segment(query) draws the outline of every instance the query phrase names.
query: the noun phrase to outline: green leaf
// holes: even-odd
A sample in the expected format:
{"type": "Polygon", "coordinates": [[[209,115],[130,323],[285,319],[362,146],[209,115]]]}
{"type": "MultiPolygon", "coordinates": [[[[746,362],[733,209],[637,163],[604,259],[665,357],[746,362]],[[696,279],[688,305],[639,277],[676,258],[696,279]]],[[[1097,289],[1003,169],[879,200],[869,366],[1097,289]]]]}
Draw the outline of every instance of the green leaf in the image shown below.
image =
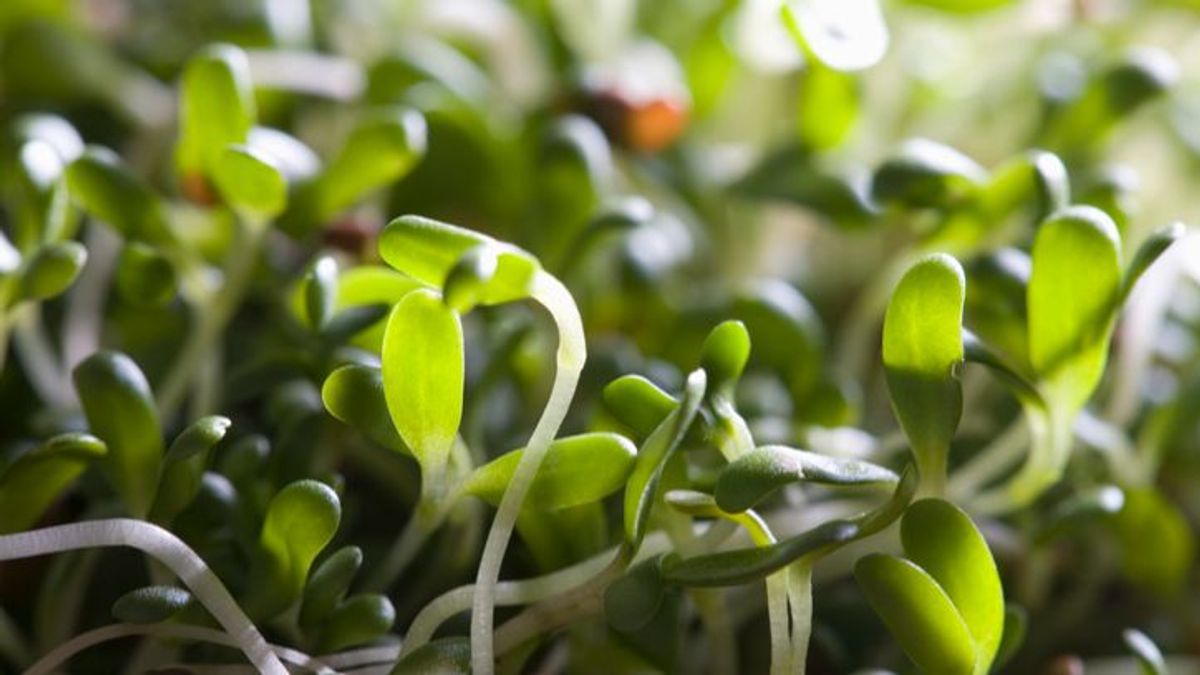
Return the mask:
{"type": "Polygon", "coordinates": [[[479,302],[486,305],[504,303],[528,297],[533,279],[541,268],[536,259],[527,252],[473,231],[419,216],[402,216],[390,222],[380,234],[379,245],[380,255],[388,264],[422,283],[440,289],[444,287],[450,273],[468,251],[482,245],[488,246],[496,257],[496,267],[484,289],[477,293],[479,302]]]}
{"type": "Polygon", "coordinates": [[[750,335],[742,321],[730,320],[720,324],[709,333],[702,346],[700,364],[707,374],[713,391],[728,390],[732,388],[740,377],[748,360],[751,349],[750,335]]]}
{"type": "Polygon", "coordinates": [[[101,351],[95,353],[80,363],[73,372],[74,383],[91,431],[106,443],[109,451],[104,461],[105,468],[128,512],[135,517],[146,517],[155,496],[163,453],[163,443],[159,429],[158,414],[149,385],[140,369],[129,357],[117,352],[101,351]]]}
{"type": "Polygon", "coordinates": [[[974,161],[953,148],[924,139],[913,139],[904,143],[895,155],[887,159],[877,168],[872,180],[871,190],[872,198],[881,205],[894,205],[906,208],[945,208],[957,205],[977,195],[986,180],[986,172],[974,161]]]}
{"type": "Polygon", "coordinates": [[[1002,357],[991,350],[971,332],[964,328],[962,331],[963,361],[979,364],[988,368],[1007,386],[1017,399],[1024,404],[1045,410],[1047,405],[1038,389],[1022,374],[1002,357]]]}
{"type": "Polygon", "coordinates": [[[1000,642],[1004,625],[1004,600],[998,572],[987,543],[966,514],[951,503],[940,499],[923,499],[909,506],[901,521],[901,539],[906,556],[931,576],[945,592],[957,609],[971,634],[979,663],[990,664],[1000,642]]]}
{"type": "Polygon", "coordinates": [[[1122,280],[1119,302],[1123,302],[1132,291],[1139,279],[1168,248],[1187,233],[1187,228],[1182,222],[1176,222],[1158,230],[1145,240],[1136,252],[1122,280]]]}
{"type": "MultiPolygon", "coordinates": [[[[623,487],[633,468],[637,451],[633,443],[621,435],[613,433],[588,433],[556,440],[552,443],[530,488],[522,508],[537,511],[557,510],[597,501],[623,487]]],[[[480,498],[494,506],[498,505],[523,453],[523,448],[507,453],[476,469],[464,482],[463,491],[480,498]]]]}
{"type": "Polygon", "coordinates": [[[457,313],[447,307],[435,293],[425,290],[409,292],[394,308],[388,320],[382,354],[382,374],[385,398],[390,416],[399,434],[420,464],[427,479],[440,480],[462,417],[464,378],[464,353],[462,329],[457,313]]]}
{"type": "Polygon", "coordinates": [[[614,417],[641,438],[646,438],[670,415],[677,405],[675,399],[643,376],[637,375],[624,375],[607,384],[602,393],[604,405],[614,417]]]}
{"type": "Polygon", "coordinates": [[[829,456],[778,445],[760,446],[735,460],[722,470],[716,483],[714,495],[717,503],[723,510],[733,513],[744,511],[756,505],[779,488],[790,483],[803,481],[835,485],[867,485],[894,484],[900,479],[895,473],[885,468],[864,461],[829,456]]]}
{"type": "MultiPolygon", "coordinates": [[[[421,287],[420,283],[409,277],[385,266],[377,265],[362,265],[342,270],[337,280],[334,307],[338,313],[348,309],[377,305],[385,305],[385,316],[400,299],[411,290],[421,287]]],[[[352,341],[357,346],[379,354],[381,349],[387,320],[380,319],[357,332],[352,341]]],[[[296,286],[289,300],[292,312],[303,324],[307,316],[305,284],[301,283],[296,286]]],[[[335,317],[334,323],[339,323],[335,317]]]]}
{"type": "Polygon", "coordinates": [[[965,293],[965,278],[962,268],[955,259],[943,254],[934,254],[919,261],[908,270],[893,293],[885,315],[883,331],[883,358],[887,383],[894,411],[912,446],[923,480],[943,481],[950,442],[957,428],[962,409],[962,391],[955,371],[963,359],[962,318],[965,293]]]}
{"type": "Polygon", "coordinates": [[[849,520],[834,520],[822,524],[810,530],[771,545],[725,551],[682,559],[668,557],[663,566],[663,578],[670,583],[690,587],[716,587],[738,585],[763,579],[802,557],[818,553],[856,539],[861,535],[860,524],[849,520]]]}
{"type": "Polygon", "coordinates": [[[319,642],[320,653],[331,653],[370,642],[387,633],[392,627],[395,621],[395,610],[391,602],[386,596],[379,594],[361,594],[352,597],[337,608],[328,618],[319,642]]]}
{"type": "Polygon", "coordinates": [[[242,145],[229,145],[218,155],[213,166],[213,178],[224,201],[246,217],[266,222],[280,215],[286,207],[288,198],[288,188],[287,183],[275,160],[261,151],[242,145]]]}
{"type": "Polygon", "coordinates": [[[1032,272],[1027,292],[1029,350],[1032,367],[1045,384],[1043,391],[1052,406],[1075,410],[1087,401],[1103,373],[1107,358],[1108,344],[1121,287],[1120,242],[1115,224],[1106,214],[1092,207],[1071,207],[1052,216],[1041,225],[1035,239],[1032,254],[1032,272]]]}
{"type": "Polygon", "coordinates": [[[124,238],[157,243],[169,239],[163,207],[158,197],[147,185],[128,170],[117,155],[107,148],[90,147],[66,168],[66,180],[72,199],[91,215],[116,229],[124,238]]]}
{"type": "Polygon", "coordinates": [[[604,594],[604,611],[606,620],[610,626],[617,630],[629,632],[638,630],[644,627],[652,620],[662,604],[667,592],[662,575],[661,567],[663,556],[660,554],[647,559],[629,568],[625,573],[606,588],[604,594]]]}
{"type": "Polygon", "coordinates": [[[318,220],[326,220],[357,201],[367,193],[392,183],[407,175],[425,153],[426,139],[425,119],[417,111],[400,108],[388,108],[373,112],[360,121],[317,181],[318,220]]]}
{"type": "Polygon", "coordinates": [[[1147,635],[1136,629],[1126,629],[1122,634],[1123,641],[1133,654],[1138,664],[1142,675],[1167,675],[1168,671],[1164,657],[1157,645],[1147,635]]]}
{"type": "Polygon", "coordinates": [[[164,459],[156,498],[150,513],[151,520],[158,523],[169,523],[190,504],[199,492],[202,479],[212,448],[223,439],[232,422],[226,417],[214,415],[199,419],[183,431],[170,446],[164,459]]]}
{"type": "Polygon", "coordinates": [[[258,578],[261,582],[256,588],[257,597],[249,605],[257,609],[262,616],[272,616],[286,608],[303,591],[310,567],[318,554],[330,542],[338,527],[341,516],[341,507],[337,495],[326,485],[314,480],[302,480],[290,484],[278,492],[270,501],[262,527],[259,541],[263,557],[258,578]]]}
{"type": "Polygon", "coordinates": [[[471,654],[469,637],[449,637],[434,640],[418,648],[407,655],[396,664],[389,675],[471,675],[471,654]]]}
{"type": "Polygon", "coordinates": [[[186,178],[193,175],[208,176],[215,170],[226,147],[231,144],[246,142],[248,133],[255,121],[256,114],[247,58],[240,48],[226,44],[216,44],[206,48],[190,59],[181,77],[180,133],[176,157],[177,168],[186,178]]]}
{"type": "Polygon", "coordinates": [[[487,296],[490,283],[494,278],[498,268],[497,250],[488,244],[481,244],[466,251],[446,276],[443,293],[446,304],[461,314],[467,313],[487,296]]]}
{"type": "Polygon", "coordinates": [[[1064,534],[1088,521],[1117,515],[1125,506],[1125,492],[1115,485],[1100,485],[1080,490],[1054,506],[1045,516],[1036,531],[1035,541],[1044,542],[1059,534],[1064,534]]]}
{"type": "Polygon", "coordinates": [[[696,416],[706,390],[706,376],[703,370],[695,370],[688,376],[683,396],[679,405],[650,435],[639,449],[633,471],[626,485],[624,501],[624,530],[626,543],[636,550],[646,531],[651,510],[657,498],[659,480],[665,465],[680,444],[696,416]]]}
{"type": "Polygon", "coordinates": [[[1148,488],[1125,490],[1125,505],[1113,520],[1113,527],[1121,553],[1121,565],[1124,576],[1138,586],[1164,599],[1175,597],[1186,580],[1195,558],[1195,544],[1188,522],[1179,509],[1156,490],[1148,488]]]}
{"type": "Polygon", "coordinates": [[[298,619],[301,625],[307,628],[313,628],[327,619],[342,602],[363,561],[362,551],[356,546],[345,546],[331,555],[313,570],[305,587],[298,619]]]}
{"type": "Polygon", "coordinates": [[[185,589],[173,586],[156,585],[138,588],[123,595],[115,601],[112,607],[112,616],[120,622],[139,624],[150,624],[163,622],[171,618],[193,603],[193,596],[185,589]]]}
{"type": "Polygon", "coordinates": [[[104,457],[107,449],[103,441],[89,434],[68,433],[53,437],[32,450],[14,459],[0,474],[0,534],[22,531],[35,524],[54,501],[95,461],[104,457]]]}
{"type": "Polygon", "coordinates": [[[993,173],[981,196],[982,205],[985,211],[995,217],[1003,217],[1025,204],[1035,204],[1035,217],[1039,221],[1048,215],[1068,206],[1070,202],[1070,179],[1063,161],[1055,154],[1041,150],[1033,150],[1022,154],[997,168],[993,173]]]}
{"type": "Polygon", "coordinates": [[[306,274],[302,283],[305,302],[305,315],[309,327],[316,331],[321,330],[332,318],[335,306],[338,280],[338,267],[336,262],[331,256],[321,256],[312,265],[306,274]]]}
{"type": "Polygon", "coordinates": [[[871,554],[860,559],[855,565],[854,574],[869,602],[882,619],[907,655],[925,672],[941,675],[972,675],[976,670],[976,652],[968,627],[947,594],[929,574],[910,561],[884,554],[871,554]]]}
{"type": "Polygon", "coordinates": [[[140,306],[164,306],[175,296],[179,282],[178,276],[173,265],[167,257],[152,247],[140,242],[126,242],[117,261],[116,280],[117,289],[123,299],[132,304],[140,306]]]}
{"type": "Polygon", "coordinates": [[[380,445],[405,454],[410,454],[408,447],[400,437],[389,413],[386,398],[382,371],[378,368],[360,365],[348,365],[337,369],[327,377],[322,388],[322,399],[327,410],[337,419],[353,427],[380,445]]]}
{"type": "Polygon", "coordinates": [[[802,74],[799,89],[799,113],[798,117],[799,137],[806,148],[815,151],[829,150],[843,143],[858,121],[860,104],[860,89],[858,80],[852,76],[827,67],[816,61],[810,61],[802,74]]]}
{"type": "Polygon", "coordinates": [[[65,291],[75,280],[87,260],[87,250],[75,241],[63,241],[46,244],[39,248],[27,265],[21,276],[19,295],[24,300],[42,300],[54,297],[65,291]]]}

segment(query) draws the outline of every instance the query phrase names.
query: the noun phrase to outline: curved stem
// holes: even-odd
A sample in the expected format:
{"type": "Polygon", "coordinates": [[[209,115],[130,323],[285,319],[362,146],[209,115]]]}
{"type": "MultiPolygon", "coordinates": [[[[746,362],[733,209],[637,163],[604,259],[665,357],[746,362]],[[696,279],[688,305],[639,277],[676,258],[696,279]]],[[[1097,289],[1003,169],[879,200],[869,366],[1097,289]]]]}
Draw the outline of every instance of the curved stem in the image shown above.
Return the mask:
{"type": "Polygon", "coordinates": [[[173,534],[155,525],[139,520],[116,518],[56,526],[0,537],[0,561],[30,557],[88,548],[126,546],[138,549],[161,561],[180,579],[237,643],[252,664],[261,672],[270,675],[286,675],[287,671],[261,635],[221,582],[200,557],[173,534]]]}
{"type": "MultiPolygon", "coordinates": [[[[233,647],[238,647],[237,642],[226,633],[205,627],[177,624],[112,624],[85,632],[64,643],[45,655],[25,671],[25,675],[48,675],[77,654],[97,644],[126,637],[141,636],[198,641],[233,647]]],[[[316,673],[327,674],[334,673],[332,667],[296,650],[280,646],[268,645],[278,658],[316,673]]]]}
{"type": "Polygon", "coordinates": [[[493,612],[500,567],[521,507],[547,451],[565,417],[574,394],[586,356],[586,348],[582,322],[570,293],[557,279],[545,272],[538,272],[532,283],[531,296],[549,311],[557,327],[559,339],[555,380],[545,409],[535,428],[501,501],[486,540],[476,580],[477,592],[472,606],[471,631],[472,668],[475,675],[491,675],[494,670],[493,645],[493,612]]]}
{"type": "Polygon", "coordinates": [[[251,277],[256,259],[268,229],[267,224],[262,222],[245,221],[245,240],[235,245],[226,270],[224,284],[209,306],[199,313],[198,324],[190,334],[175,363],[164,379],[159,391],[157,402],[162,418],[166,420],[171,417],[183,398],[190,383],[201,365],[212,356],[213,345],[219,339],[242,300],[251,277]]]}
{"type": "Polygon", "coordinates": [[[790,672],[803,675],[806,670],[808,648],[811,634],[812,618],[812,561],[806,557],[802,557],[787,567],[787,582],[788,604],[790,609],[792,628],[791,639],[792,667],[790,672]]]}

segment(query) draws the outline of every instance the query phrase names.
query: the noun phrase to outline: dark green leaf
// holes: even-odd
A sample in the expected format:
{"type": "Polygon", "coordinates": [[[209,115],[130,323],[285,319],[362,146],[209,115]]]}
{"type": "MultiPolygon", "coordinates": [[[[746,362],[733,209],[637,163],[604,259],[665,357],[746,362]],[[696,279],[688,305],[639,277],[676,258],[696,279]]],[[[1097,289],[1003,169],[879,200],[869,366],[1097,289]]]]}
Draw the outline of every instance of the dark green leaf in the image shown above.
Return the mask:
{"type": "Polygon", "coordinates": [[[650,622],[662,604],[667,591],[664,585],[661,568],[662,556],[658,555],[647,559],[633,566],[604,590],[604,611],[607,622],[615,629],[626,632],[639,630],[650,622]]]}
{"type": "Polygon", "coordinates": [[[1152,488],[1130,489],[1125,490],[1124,506],[1112,522],[1121,552],[1123,573],[1131,582],[1164,598],[1174,597],[1186,579],[1195,557],[1195,544],[1187,521],[1177,507],[1152,488]]]}
{"type": "Polygon", "coordinates": [[[318,332],[328,324],[332,317],[335,305],[338,281],[338,269],[336,261],[332,257],[323,256],[316,260],[306,274],[302,283],[304,294],[307,323],[309,327],[318,332]]]}
{"type": "Polygon", "coordinates": [[[370,642],[387,633],[392,627],[395,621],[395,610],[390,600],[381,594],[359,594],[343,603],[329,616],[320,640],[320,649],[322,653],[331,653],[370,642]]]}
{"type": "Polygon", "coordinates": [[[834,485],[861,485],[894,484],[900,479],[895,473],[885,468],[863,461],[829,456],[776,445],[758,447],[729,464],[721,473],[716,484],[714,495],[718,505],[727,512],[740,512],[753,507],[779,488],[789,483],[805,481],[834,485]]]}
{"type": "Polygon", "coordinates": [[[212,448],[223,439],[231,423],[230,419],[220,416],[209,416],[196,421],[182,432],[172,443],[165,456],[156,499],[150,513],[151,520],[160,523],[169,523],[186,507],[190,504],[199,492],[202,479],[212,448]]]}
{"type": "Polygon", "coordinates": [[[163,453],[163,443],[159,429],[158,414],[149,385],[140,369],[130,358],[117,352],[100,351],[87,358],[76,367],[73,374],[75,386],[91,431],[106,443],[109,451],[104,462],[108,474],[129,513],[136,517],[146,517],[155,496],[163,453]]]}
{"type": "Polygon", "coordinates": [[[358,430],[377,443],[396,451],[409,454],[408,448],[400,437],[388,411],[382,373],[379,368],[359,365],[348,365],[335,370],[326,379],[322,388],[322,396],[326,409],[336,418],[358,430]]]}
{"type": "Polygon", "coordinates": [[[993,668],[998,669],[1003,668],[1007,663],[1017,652],[1024,642],[1028,627],[1028,614],[1024,609],[1017,605],[1009,603],[1005,608],[1004,627],[1003,634],[1000,641],[993,664],[993,668]]]}
{"type": "Polygon", "coordinates": [[[847,520],[836,520],[824,523],[799,535],[782,540],[772,545],[730,550],[683,559],[667,559],[663,566],[663,578],[669,583],[692,587],[713,587],[737,585],[763,579],[803,556],[815,554],[860,537],[860,524],[847,520]]]}
{"type": "Polygon", "coordinates": [[[0,534],[25,530],[38,521],[46,510],[60,495],[94,461],[103,458],[107,451],[104,442],[89,434],[69,433],[53,437],[36,448],[16,458],[0,474],[0,534]]]}
{"type": "Polygon", "coordinates": [[[392,670],[390,675],[471,675],[471,661],[470,640],[465,637],[449,637],[435,640],[418,648],[400,660],[392,670]]]}
{"type": "Polygon", "coordinates": [[[47,244],[39,248],[27,265],[21,277],[19,297],[26,300],[42,300],[56,296],[65,291],[75,280],[87,259],[87,251],[83,246],[73,241],[65,241],[47,244]]]}
{"type": "Polygon", "coordinates": [[[116,281],[117,289],[123,299],[132,304],[143,306],[161,306],[166,304],[175,296],[179,281],[174,267],[168,258],[152,247],[140,242],[128,242],[123,248],[117,262],[116,281]]]}
{"type": "Polygon", "coordinates": [[[986,179],[986,173],[977,163],[953,148],[923,139],[915,139],[905,143],[894,156],[884,161],[877,169],[872,180],[871,193],[874,200],[882,205],[895,205],[907,208],[944,208],[953,206],[975,196],[986,179]]]}
{"type": "MultiPolygon", "coordinates": [[[[521,508],[537,511],[556,510],[598,501],[622,487],[633,468],[637,451],[634,445],[622,435],[611,433],[588,433],[556,440],[551,444],[521,508]]],[[[462,488],[465,493],[481,498],[494,506],[498,505],[523,453],[522,448],[505,454],[477,469],[467,478],[462,488]]]]}
{"type": "Polygon", "coordinates": [[[337,495],[325,484],[312,480],[301,480],[288,485],[271,499],[261,531],[259,542],[264,555],[262,571],[258,576],[263,582],[255,590],[260,598],[259,603],[249,603],[265,616],[271,616],[287,607],[303,591],[312,562],[332,538],[337,529],[341,516],[341,507],[337,495]]]}
{"type": "Polygon", "coordinates": [[[313,570],[304,589],[298,622],[303,626],[311,628],[326,620],[342,602],[363,561],[362,550],[355,546],[346,546],[332,554],[313,570]]]}
{"type": "Polygon", "coordinates": [[[192,595],[185,589],[172,586],[147,586],[130,591],[116,600],[112,607],[113,618],[126,623],[145,624],[159,623],[168,620],[191,604],[193,600],[192,595]]]}

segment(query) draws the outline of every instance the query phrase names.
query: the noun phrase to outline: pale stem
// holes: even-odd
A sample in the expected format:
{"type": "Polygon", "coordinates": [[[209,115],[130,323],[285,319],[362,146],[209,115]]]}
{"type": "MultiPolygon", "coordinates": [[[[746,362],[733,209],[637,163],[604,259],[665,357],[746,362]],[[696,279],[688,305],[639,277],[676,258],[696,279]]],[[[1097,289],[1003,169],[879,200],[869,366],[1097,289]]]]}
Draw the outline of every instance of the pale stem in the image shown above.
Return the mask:
{"type": "Polygon", "coordinates": [[[792,627],[792,672],[800,675],[804,675],[807,663],[807,656],[812,624],[812,561],[806,557],[801,557],[786,568],[788,576],[787,580],[789,604],[792,627]]]}
{"type": "Polygon", "coordinates": [[[570,293],[557,279],[547,273],[539,272],[532,282],[531,297],[546,308],[555,322],[559,338],[556,373],[549,399],[502,498],[486,540],[476,579],[477,592],[472,607],[471,630],[472,671],[477,675],[491,675],[494,670],[493,643],[493,614],[499,571],[521,507],[549,446],[554,439],[569,409],[586,356],[586,348],[582,322],[570,293]]]}
{"type": "Polygon", "coordinates": [[[127,546],[140,550],[162,562],[182,581],[232,638],[259,671],[268,675],[286,675],[287,671],[256,628],[205,562],[171,532],[152,524],[134,519],[117,518],[61,525],[0,537],[0,560],[18,559],[87,548],[127,546]]]}

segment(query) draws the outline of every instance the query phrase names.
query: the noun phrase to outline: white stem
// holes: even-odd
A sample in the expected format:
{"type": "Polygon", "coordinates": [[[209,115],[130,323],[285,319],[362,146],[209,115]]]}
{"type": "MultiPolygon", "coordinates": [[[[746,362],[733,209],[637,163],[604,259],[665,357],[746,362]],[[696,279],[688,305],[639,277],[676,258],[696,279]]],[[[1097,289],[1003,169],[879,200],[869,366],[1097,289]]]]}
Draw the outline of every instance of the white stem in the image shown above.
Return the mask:
{"type": "Polygon", "coordinates": [[[319,661],[328,667],[339,670],[345,670],[351,668],[358,668],[370,665],[387,663],[389,669],[399,657],[401,650],[401,643],[397,643],[362,648],[318,657],[319,661]]]}
{"type": "Polygon", "coordinates": [[[569,292],[557,279],[545,272],[538,272],[532,283],[531,296],[549,311],[557,327],[559,339],[555,380],[545,409],[535,428],[501,501],[486,540],[476,580],[477,592],[472,606],[471,629],[472,671],[477,675],[491,675],[494,670],[493,645],[493,613],[500,567],[522,505],[547,451],[567,413],[586,357],[585,340],[581,318],[569,292]]]}
{"type": "MultiPolygon", "coordinates": [[[[75,655],[97,644],[126,637],[139,636],[197,641],[233,647],[239,646],[227,633],[204,627],[180,624],[159,623],[155,624],[112,624],[85,632],[64,643],[45,655],[25,671],[25,675],[49,675],[75,655]]],[[[335,673],[332,666],[296,650],[279,646],[269,645],[278,658],[322,675],[335,673]]]]}
{"type": "Polygon", "coordinates": [[[138,549],[162,562],[176,575],[228,633],[258,670],[269,675],[286,675],[287,671],[261,635],[221,582],[196,553],[169,531],[147,522],[131,519],[117,518],[61,525],[0,537],[0,561],[24,558],[89,548],[126,546],[138,549]]]}
{"type": "Polygon", "coordinates": [[[808,648],[811,634],[812,618],[812,561],[803,556],[787,568],[789,605],[792,624],[792,656],[793,662],[791,672],[800,675],[804,675],[806,669],[808,648]]]}

